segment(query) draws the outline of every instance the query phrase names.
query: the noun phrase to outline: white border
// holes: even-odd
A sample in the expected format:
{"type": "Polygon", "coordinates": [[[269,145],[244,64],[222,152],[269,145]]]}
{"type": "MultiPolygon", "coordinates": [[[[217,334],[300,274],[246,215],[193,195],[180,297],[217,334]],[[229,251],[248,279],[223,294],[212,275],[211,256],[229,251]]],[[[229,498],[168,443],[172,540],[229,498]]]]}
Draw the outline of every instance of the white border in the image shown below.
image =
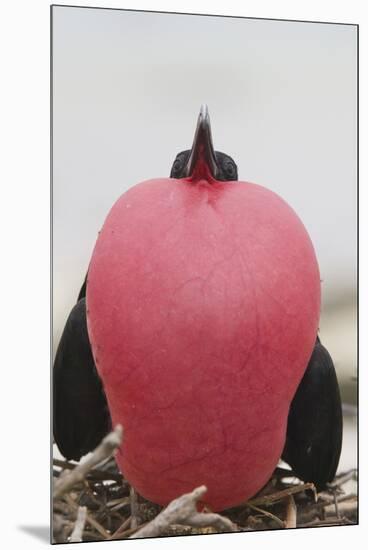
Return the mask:
{"type": "MultiPolygon", "coordinates": [[[[19,0],[1,5],[0,42],[2,56],[1,85],[1,248],[1,366],[2,370],[1,417],[2,466],[1,470],[2,514],[1,545],[5,548],[21,548],[23,543],[30,549],[44,547],[46,542],[29,533],[41,527],[45,533],[49,520],[49,344],[50,338],[49,315],[49,33],[49,0],[19,0]]],[[[367,89],[367,21],[363,1],[336,2],[332,0],[286,1],[186,0],[86,1],[80,0],[77,5],[232,15],[354,23],[360,24],[360,151],[367,151],[366,105],[367,89]]],[[[321,547],[344,548],[351,544],[360,548],[360,540],[367,536],[366,520],[368,516],[366,496],[368,484],[366,468],[368,461],[365,437],[360,437],[361,480],[360,525],[356,527],[300,530],[296,531],[189,537],[110,543],[122,547],[155,549],[160,548],[183,547],[219,548],[225,544],[234,548],[253,548],[265,544],[282,545],[283,549],[321,547]]],[[[362,338],[360,357],[360,431],[367,434],[367,411],[363,388],[367,388],[367,338],[362,338]]],[[[363,306],[367,301],[366,281],[368,277],[363,243],[360,258],[360,333],[367,334],[367,313],[363,306]]],[[[360,241],[366,243],[367,223],[362,206],[367,203],[367,185],[360,184],[360,241]]],[[[360,182],[367,182],[366,154],[360,160],[360,182]]],[[[99,543],[98,548],[105,548],[107,543],[99,543]]]]}

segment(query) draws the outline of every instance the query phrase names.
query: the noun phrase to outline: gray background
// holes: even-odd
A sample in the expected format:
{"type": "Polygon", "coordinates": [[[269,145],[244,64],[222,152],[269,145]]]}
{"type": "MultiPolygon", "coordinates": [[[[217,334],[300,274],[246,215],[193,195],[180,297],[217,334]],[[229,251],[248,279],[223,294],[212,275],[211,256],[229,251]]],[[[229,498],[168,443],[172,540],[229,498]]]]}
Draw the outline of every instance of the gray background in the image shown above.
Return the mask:
{"type": "Polygon", "coordinates": [[[356,108],[356,28],[352,26],[306,23],[55,7],[53,13],[53,288],[54,344],[58,341],[67,316],[75,300],[85,274],[97,234],[113,202],[128,188],[141,180],[168,175],[177,151],[190,147],[200,103],[209,104],[215,148],[232,154],[239,167],[239,179],[256,182],[280,194],[296,211],[304,223],[314,243],[321,271],[323,300],[321,335],[336,363],[345,401],[355,401],[356,337],[356,108]]]}

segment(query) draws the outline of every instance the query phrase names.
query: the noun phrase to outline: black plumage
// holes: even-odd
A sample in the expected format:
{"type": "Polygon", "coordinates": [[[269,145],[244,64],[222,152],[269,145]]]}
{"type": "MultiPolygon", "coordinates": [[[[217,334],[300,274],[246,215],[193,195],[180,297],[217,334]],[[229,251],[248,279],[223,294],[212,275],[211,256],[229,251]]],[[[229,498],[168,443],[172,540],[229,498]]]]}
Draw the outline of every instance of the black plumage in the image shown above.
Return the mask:
{"type": "Polygon", "coordinates": [[[85,298],[79,300],[72,310],[67,320],[57,351],[54,363],[53,376],[53,423],[54,437],[60,451],[67,459],[79,460],[82,456],[95,448],[106,433],[110,430],[111,422],[105,395],[95,367],[88,336],[86,320],[86,305],[85,298]]]}
{"type": "MultiPolygon", "coordinates": [[[[236,181],[238,178],[238,170],[235,161],[228,155],[219,151],[214,151],[217,164],[216,179],[220,181],[236,181]]],[[[186,177],[186,167],[192,150],[186,150],[179,153],[176,157],[171,170],[170,175],[171,178],[177,178],[177,179],[186,177]]]]}
{"type": "Polygon", "coordinates": [[[291,404],[288,419],[286,442],[282,458],[288,463],[299,478],[307,482],[313,482],[318,489],[322,489],[327,483],[332,481],[335,475],[340,457],[342,442],[342,408],[339,387],[333,362],[329,353],[317,336],[317,340],[306,370],[291,404]]]}
{"type": "Polygon", "coordinates": [[[85,277],[84,281],[81,288],[78,296],[77,301],[81,300],[81,299],[86,297],[86,291],[87,279],[88,273],[85,277]]]}

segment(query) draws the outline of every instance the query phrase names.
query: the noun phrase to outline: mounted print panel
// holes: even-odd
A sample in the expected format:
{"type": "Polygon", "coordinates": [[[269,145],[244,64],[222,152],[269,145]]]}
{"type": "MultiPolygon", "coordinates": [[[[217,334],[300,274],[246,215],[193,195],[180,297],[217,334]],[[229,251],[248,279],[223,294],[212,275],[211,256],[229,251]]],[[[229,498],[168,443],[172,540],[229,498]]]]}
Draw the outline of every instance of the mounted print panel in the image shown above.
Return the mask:
{"type": "Polygon", "coordinates": [[[358,520],[357,483],[357,216],[357,25],[63,6],[52,6],[53,364],[52,368],[53,468],[53,543],[227,533],[257,531],[356,524],[358,520]]]}

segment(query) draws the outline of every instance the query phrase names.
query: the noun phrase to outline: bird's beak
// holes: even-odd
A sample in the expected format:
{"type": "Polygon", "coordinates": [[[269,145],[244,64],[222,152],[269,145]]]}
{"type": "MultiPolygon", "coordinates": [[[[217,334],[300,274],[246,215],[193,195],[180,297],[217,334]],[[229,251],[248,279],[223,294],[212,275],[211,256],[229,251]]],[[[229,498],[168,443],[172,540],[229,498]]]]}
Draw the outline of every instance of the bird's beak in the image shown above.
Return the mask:
{"type": "Polygon", "coordinates": [[[211,128],[209,114],[207,104],[202,104],[199,115],[193,143],[189,158],[185,170],[185,177],[204,177],[208,176],[208,173],[216,180],[219,170],[212,141],[211,128]]]}

